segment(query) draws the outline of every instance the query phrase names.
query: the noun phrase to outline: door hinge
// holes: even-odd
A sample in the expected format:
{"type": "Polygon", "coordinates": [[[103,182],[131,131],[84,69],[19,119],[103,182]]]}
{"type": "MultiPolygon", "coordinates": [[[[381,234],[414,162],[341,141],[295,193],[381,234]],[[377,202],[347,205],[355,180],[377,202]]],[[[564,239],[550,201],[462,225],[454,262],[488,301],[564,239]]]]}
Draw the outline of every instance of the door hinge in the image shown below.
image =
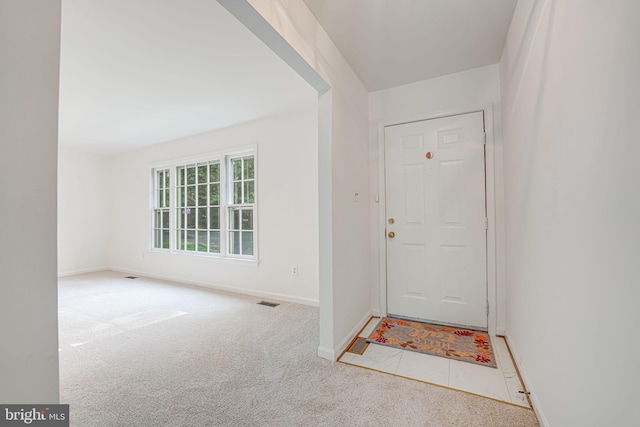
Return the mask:
{"type": "Polygon", "coordinates": [[[485,217],[484,221],[485,229],[486,230],[488,230],[488,217],[485,217]]]}
{"type": "Polygon", "coordinates": [[[490,309],[489,303],[487,300],[486,307],[486,314],[489,315],[490,309]]]}
{"type": "Polygon", "coordinates": [[[486,133],[483,133],[483,144],[486,145],[486,140],[487,142],[486,137],[486,133]]]}

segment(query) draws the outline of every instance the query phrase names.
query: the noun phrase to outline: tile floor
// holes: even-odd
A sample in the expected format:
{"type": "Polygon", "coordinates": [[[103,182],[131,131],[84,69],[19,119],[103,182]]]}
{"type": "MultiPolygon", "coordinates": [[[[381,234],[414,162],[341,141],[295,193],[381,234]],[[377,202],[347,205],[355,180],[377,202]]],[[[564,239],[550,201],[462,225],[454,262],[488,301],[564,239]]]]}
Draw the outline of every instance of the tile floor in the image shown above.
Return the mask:
{"type": "MultiPolygon", "coordinates": [[[[503,338],[492,336],[491,340],[497,359],[498,369],[473,364],[425,354],[373,344],[369,345],[362,355],[345,352],[338,361],[345,363],[447,387],[468,392],[525,407],[530,407],[526,395],[517,392],[523,389],[506,344],[503,338]]],[[[380,318],[372,318],[359,334],[360,337],[367,337],[379,322],[380,318]]]]}

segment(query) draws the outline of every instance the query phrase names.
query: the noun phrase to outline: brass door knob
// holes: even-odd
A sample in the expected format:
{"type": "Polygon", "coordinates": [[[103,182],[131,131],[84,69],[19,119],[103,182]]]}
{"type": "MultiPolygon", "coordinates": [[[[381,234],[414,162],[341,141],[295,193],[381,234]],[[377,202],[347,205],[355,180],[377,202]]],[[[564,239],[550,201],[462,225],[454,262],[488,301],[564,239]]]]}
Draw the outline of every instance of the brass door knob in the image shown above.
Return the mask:
{"type": "Polygon", "coordinates": [[[388,237],[390,238],[394,238],[395,236],[395,232],[392,231],[388,233],[388,237]]]}

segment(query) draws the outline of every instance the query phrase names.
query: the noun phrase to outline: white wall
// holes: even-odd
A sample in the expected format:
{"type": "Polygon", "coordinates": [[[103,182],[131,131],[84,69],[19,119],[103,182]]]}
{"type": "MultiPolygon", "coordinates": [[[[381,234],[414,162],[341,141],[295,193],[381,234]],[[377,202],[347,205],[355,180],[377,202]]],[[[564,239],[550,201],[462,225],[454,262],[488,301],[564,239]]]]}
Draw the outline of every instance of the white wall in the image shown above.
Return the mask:
{"type": "Polygon", "coordinates": [[[266,44],[282,55],[283,44],[293,48],[294,54],[284,59],[316,88],[324,91],[322,79],[331,87],[330,91],[321,93],[319,126],[320,250],[320,355],[330,359],[337,358],[371,313],[370,258],[369,254],[370,236],[368,117],[368,94],[366,89],[304,3],[299,0],[218,0],[249,28],[261,37],[266,44]],[[264,21],[278,32],[279,37],[274,37],[263,30],[264,21]],[[355,192],[359,193],[358,202],[353,201],[355,192]],[[259,13],[258,20],[252,11],[259,13]]]}
{"type": "MultiPolygon", "coordinates": [[[[375,195],[381,192],[380,185],[385,185],[380,180],[380,167],[379,126],[427,118],[435,114],[457,112],[466,107],[493,105],[493,145],[488,147],[494,150],[495,170],[489,168],[493,165],[488,165],[487,173],[495,184],[496,202],[496,225],[491,231],[497,236],[496,257],[498,274],[497,279],[498,294],[492,298],[491,305],[498,308],[497,333],[504,333],[505,320],[504,301],[504,248],[503,241],[504,219],[502,215],[502,193],[503,189],[502,172],[502,148],[499,70],[497,64],[371,93],[369,98],[370,106],[370,147],[371,169],[371,193],[375,195]]],[[[372,301],[372,305],[376,310],[380,310],[380,283],[378,278],[380,269],[380,230],[379,205],[371,202],[371,213],[372,301]]]]}
{"type": "Polygon", "coordinates": [[[198,135],[115,156],[110,161],[109,260],[110,267],[118,270],[190,283],[316,305],[318,301],[318,230],[317,127],[318,106],[310,106],[302,110],[213,132],[198,135]],[[171,254],[149,250],[150,235],[149,184],[151,167],[155,163],[227,149],[241,148],[257,143],[257,158],[258,238],[259,262],[257,266],[243,262],[217,259],[208,257],[171,254]],[[298,276],[291,276],[290,266],[298,266],[298,276]]]}
{"type": "Polygon", "coordinates": [[[108,176],[108,158],[103,156],[75,149],[60,147],[58,157],[58,272],[60,276],[104,269],[108,266],[107,245],[107,237],[110,231],[107,225],[111,205],[109,201],[110,189],[110,180],[108,176]]]}
{"type": "Polygon", "coordinates": [[[503,93],[507,284],[507,335],[544,426],[640,426],[640,407],[636,401],[636,390],[640,374],[635,329],[640,321],[640,245],[640,147],[637,124],[640,113],[640,25],[640,2],[619,0],[605,2],[597,0],[520,0],[517,7],[500,65],[503,93]]]}
{"type": "Polygon", "coordinates": [[[58,403],[57,273],[56,268],[56,189],[60,16],[60,0],[24,1],[0,0],[0,269],[0,402],[6,404],[17,403],[58,403]]]}

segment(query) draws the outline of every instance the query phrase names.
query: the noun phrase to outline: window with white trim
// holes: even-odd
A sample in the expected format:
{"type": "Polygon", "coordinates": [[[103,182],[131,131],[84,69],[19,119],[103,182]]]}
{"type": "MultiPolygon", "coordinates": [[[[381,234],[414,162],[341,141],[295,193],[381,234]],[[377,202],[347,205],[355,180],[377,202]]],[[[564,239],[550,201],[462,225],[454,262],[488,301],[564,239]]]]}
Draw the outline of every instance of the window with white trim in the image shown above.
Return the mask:
{"type": "Polygon", "coordinates": [[[210,161],[178,166],[176,170],[177,177],[176,192],[177,197],[175,215],[176,221],[176,250],[209,253],[220,253],[220,161],[210,161]]]}
{"type": "Polygon", "coordinates": [[[170,169],[160,169],[155,171],[154,176],[154,196],[153,219],[153,247],[158,248],[169,249],[170,245],[170,197],[171,193],[170,188],[170,169]]]}
{"type": "Polygon", "coordinates": [[[229,178],[231,185],[230,198],[228,207],[229,231],[229,253],[239,255],[253,255],[254,251],[254,213],[255,191],[255,173],[254,162],[255,160],[253,156],[247,156],[230,159],[229,178]]]}
{"type": "Polygon", "coordinates": [[[206,255],[256,260],[257,237],[256,222],[256,158],[254,150],[227,155],[214,155],[189,161],[181,161],[153,169],[152,219],[152,248],[177,253],[206,255]]]}

